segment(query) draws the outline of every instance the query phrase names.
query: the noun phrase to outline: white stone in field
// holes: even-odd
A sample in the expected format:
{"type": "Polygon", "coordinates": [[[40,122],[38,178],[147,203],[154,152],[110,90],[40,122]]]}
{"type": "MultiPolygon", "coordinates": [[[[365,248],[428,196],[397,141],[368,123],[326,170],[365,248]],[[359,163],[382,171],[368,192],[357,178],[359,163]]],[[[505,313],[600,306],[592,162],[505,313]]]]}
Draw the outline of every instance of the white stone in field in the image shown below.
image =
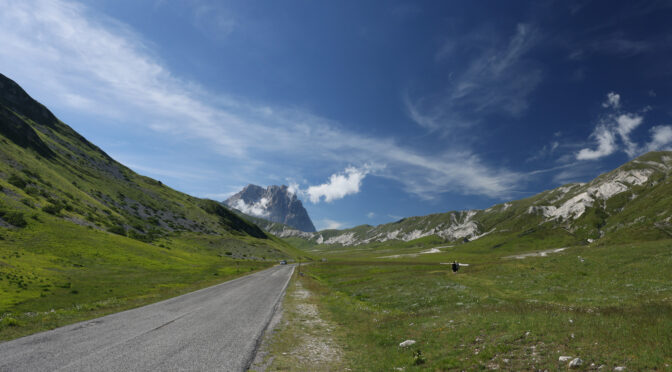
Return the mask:
{"type": "Polygon", "coordinates": [[[405,340],[399,344],[399,347],[408,347],[416,343],[416,341],[414,340],[405,340]]]}
{"type": "Polygon", "coordinates": [[[626,369],[626,367],[622,366],[618,366],[614,368],[614,371],[625,371],[626,369]]]}
{"type": "Polygon", "coordinates": [[[569,362],[568,367],[571,368],[576,368],[580,367],[583,363],[583,362],[584,361],[577,357],[569,362]]]}
{"type": "Polygon", "coordinates": [[[566,362],[571,360],[573,358],[570,356],[560,356],[558,360],[561,362],[566,362]]]}

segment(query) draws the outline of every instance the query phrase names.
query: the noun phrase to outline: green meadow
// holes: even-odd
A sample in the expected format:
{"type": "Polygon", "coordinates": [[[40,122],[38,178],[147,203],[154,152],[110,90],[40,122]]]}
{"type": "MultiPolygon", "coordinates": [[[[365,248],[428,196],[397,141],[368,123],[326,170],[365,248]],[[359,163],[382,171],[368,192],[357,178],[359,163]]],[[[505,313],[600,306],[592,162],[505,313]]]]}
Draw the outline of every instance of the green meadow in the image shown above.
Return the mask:
{"type": "MultiPolygon", "coordinates": [[[[383,259],[370,258],[381,253],[379,249],[370,250],[368,260],[363,252],[356,260],[332,255],[327,261],[303,266],[304,276],[296,278],[319,297],[319,310],[337,325],[337,341],[343,347],[346,364],[350,369],[360,371],[405,370],[559,370],[567,368],[568,361],[559,362],[560,355],[583,359],[582,369],[625,367],[629,370],[670,370],[672,360],[672,240],[652,242],[612,245],[590,245],[570,247],[563,251],[521,259],[507,258],[515,249],[482,249],[466,244],[441,249],[441,253],[383,259]],[[448,265],[439,264],[454,259],[467,264],[455,275],[448,265]],[[415,344],[409,347],[398,346],[404,340],[415,340],[415,344]]],[[[402,247],[398,252],[410,253],[414,249],[402,247]]]]}

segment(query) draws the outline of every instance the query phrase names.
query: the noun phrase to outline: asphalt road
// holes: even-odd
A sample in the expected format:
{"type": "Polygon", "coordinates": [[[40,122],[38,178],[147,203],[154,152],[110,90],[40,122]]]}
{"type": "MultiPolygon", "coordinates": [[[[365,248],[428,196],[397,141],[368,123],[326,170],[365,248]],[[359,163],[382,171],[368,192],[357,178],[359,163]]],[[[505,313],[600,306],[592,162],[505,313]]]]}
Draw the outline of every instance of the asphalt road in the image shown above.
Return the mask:
{"type": "Polygon", "coordinates": [[[150,305],[67,326],[0,344],[0,371],[244,371],[252,361],[261,337],[281,298],[293,271],[293,265],[281,265],[221,284],[150,305]]]}

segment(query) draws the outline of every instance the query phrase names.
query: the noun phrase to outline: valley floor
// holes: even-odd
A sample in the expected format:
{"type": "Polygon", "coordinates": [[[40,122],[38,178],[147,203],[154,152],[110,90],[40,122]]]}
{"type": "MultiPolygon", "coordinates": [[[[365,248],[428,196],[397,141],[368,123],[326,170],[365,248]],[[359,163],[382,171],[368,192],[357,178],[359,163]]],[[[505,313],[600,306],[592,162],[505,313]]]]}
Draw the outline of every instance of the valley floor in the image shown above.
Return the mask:
{"type": "MultiPolygon", "coordinates": [[[[523,259],[505,259],[503,253],[469,257],[470,266],[453,275],[449,266],[438,263],[446,258],[437,254],[435,262],[429,262],[424,254],[420,263],[407,260],[355,262],[335,259],[305,266],[301,287],[294,287],[294,295],[309,287],[316,312],[335,325],[319,332],[342,349],[341,367],[357,371],[403,370],[477,370],[481,369],[526,370],[566,370],[570,361],[580,357],[582,370],[614,370],[617,366],[630,370],[672,370],[672,270],[672,240],[654,242],[606,246],[595,245],[569,248],[544,256],[530,256],[523,259]],[[400,343],[407,340],[416,341],[412,346],[401,347],[400,343]]],[[[286,341],[274,349],[280,359],[292,358],[292,352],[300,343],[286,341]]],[[[304,316],[295,316],[296,323],[304,327],[307,321],[304,316]]],[[[290,370],[285,363],[277,362],[274,370],[290,370]]],[[[450,253],[459,260],[460,250],[450,253]]],[[[295,303],[290,290],[289,303],[295,303]]]]}

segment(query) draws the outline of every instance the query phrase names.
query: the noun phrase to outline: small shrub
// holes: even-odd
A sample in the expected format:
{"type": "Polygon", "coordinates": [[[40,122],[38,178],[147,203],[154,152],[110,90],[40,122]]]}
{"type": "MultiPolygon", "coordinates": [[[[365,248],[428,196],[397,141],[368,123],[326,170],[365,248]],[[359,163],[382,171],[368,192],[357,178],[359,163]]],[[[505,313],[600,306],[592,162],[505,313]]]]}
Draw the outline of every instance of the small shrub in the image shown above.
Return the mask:
{"type": "Polygon", "coordinates": [[[19,326],[20,324],[18,320],[12,317],[7,316],[1,320],[0,321],[0,328],[10,327],[19,326]]]}
{"type": "Polygon", "coordinates": [[[8,179],[7,181],[14,186],[21,189],[25,188],[27,185],[26,181],[22,179],[22,178],[15,174],[12,174],[8,179]]]}
{"type": "Polygon", "coordinates": [[[108,232],[114,233],[115,234],[124,236],[126,235],[126,231],[123,226],[113,226],[109,228],[108,227],[108,232]]]}
{"type": "Polygon", "coordinates": [[[425,363],[426,361],[425,357],[422,354],[421,350],[418,349],[418,350],[413,353],[413,364],[416,365],[421,365],[425,363]]]}
{"type": "Polygon", "coordinates": [[[38,196],[40,193],[39,189],[37,187],[29,185],[30,186],[26,186],[24,190],[28,195],[34,196],[38,196]]]}
{"type": "Polygon", "coordinates": [[[57,204],[48,204],[43,207],[42,206],[42,211],[53,215],[59,215],[62,209],[62,206],[57,204]]]}
{"type": "Polygon", "coordinates": [[[36,179],[41,181],[42,179],[40,175],[31,171],[27,169],[23,169],[20,171],[30,178],[36,179]]]}
{"type": "Polygon", "coordinates": [[[152,238],[151,234],[147,234],[139,233],[133,230],[129,230],[127,235],[128,237],[142,242],[151,243],[153,236],[152,238]]]}
{"type": "Polygon", "coordinates": [[[27,223],[22,212],[7,212],[3,217],[4,220],[8,223],[14,226],[19,227],[23,227],[27,226],[27,223]]]}

